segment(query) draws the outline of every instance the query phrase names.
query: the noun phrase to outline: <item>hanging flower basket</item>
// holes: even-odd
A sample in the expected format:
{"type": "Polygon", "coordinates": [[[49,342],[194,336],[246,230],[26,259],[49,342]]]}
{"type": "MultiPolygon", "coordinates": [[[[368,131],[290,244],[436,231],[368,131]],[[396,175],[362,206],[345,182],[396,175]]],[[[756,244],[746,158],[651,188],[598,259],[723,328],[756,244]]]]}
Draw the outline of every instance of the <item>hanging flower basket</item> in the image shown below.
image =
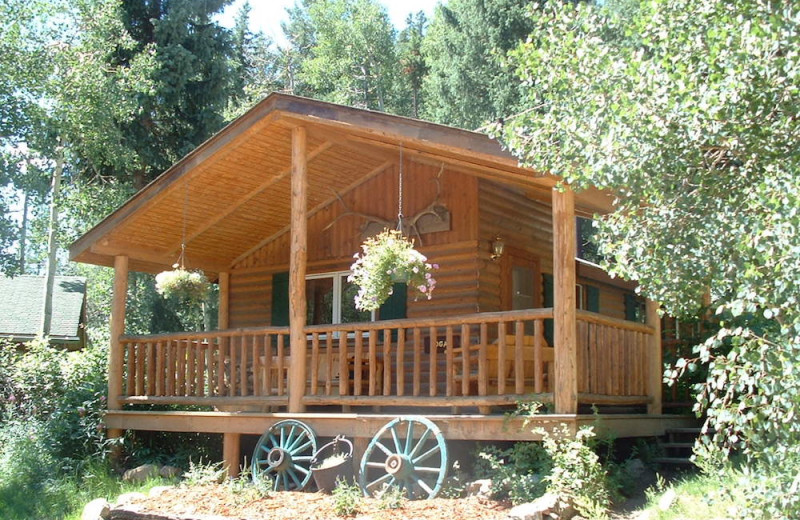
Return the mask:
{"type": "Polygon", "coordinates": [[[180,267],[169,271],[160,272],[156,277],[156,288],[157,292],[166,298],[170,298],[174,297],[185,301],[198,302],[204,301],[208,296],[210,292],[210,283],[203,273],[199,271],[190,271],[180,267]]]}
{"type": "Polygon", "coordinates": [[[362,243],[362,253],[354,255],[355,261],[351,267],[352,274],[347,279],[360,288],[355,298],[355,305],[360,310],[377,310],[392,293],[393,283],[406,283],[415,293],[416,297],[423,296],[430,299],[437,282],[431,273],[438,268],[438,264],[429,264],[426,257],[414,249],[413,241],[406,238],[398,231],[386,230],[362,243]]]}

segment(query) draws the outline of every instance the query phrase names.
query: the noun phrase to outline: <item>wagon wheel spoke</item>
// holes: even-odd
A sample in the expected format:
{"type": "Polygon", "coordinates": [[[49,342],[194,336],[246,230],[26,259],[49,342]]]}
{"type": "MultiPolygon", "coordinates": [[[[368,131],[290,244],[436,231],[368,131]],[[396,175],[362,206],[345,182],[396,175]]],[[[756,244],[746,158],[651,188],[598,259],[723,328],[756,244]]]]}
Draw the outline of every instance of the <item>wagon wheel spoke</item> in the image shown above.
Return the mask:
{"type": "Polygon", "coordinates": [[[431,448],[426,452],[415,459],[413,459],[414,464],[421,462],[426,460],[432,456],[437,454],[440,450],[440,447],[438,445],[431,448]]]}
{"type": "MultiPolygon", "coordinates": [[[[387,482],[390,480],[394,481],[394,477],[390,474],[387,473],[382,476],[371,482],[366,486],[368,490],[373,490],[375,487],[387,482]]],[[[389,482],[390,486],[393,482],[389,482]]]]}
{"type": "Polygon", "coordinates": [[[306,487],[311,478],[310,466],[313,454],[316,450],[316,437],[314,433],[308,426],[301,422],[293,420],[285,420],[274,424],[261,436],[254,451],[252,465],[253,479],[257,481],[270,477],[274,478],[272,487],[275,491],[284,490],[300,490],[306,487]]]}

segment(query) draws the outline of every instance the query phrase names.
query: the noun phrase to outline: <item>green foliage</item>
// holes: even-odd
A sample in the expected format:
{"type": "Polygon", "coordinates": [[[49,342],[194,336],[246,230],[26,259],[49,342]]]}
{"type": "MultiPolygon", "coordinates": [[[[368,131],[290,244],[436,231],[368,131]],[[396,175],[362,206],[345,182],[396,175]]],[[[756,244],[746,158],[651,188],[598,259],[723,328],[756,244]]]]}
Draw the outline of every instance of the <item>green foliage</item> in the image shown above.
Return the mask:
{"type": "Polygon", "coordinates": [[[348,483],[337,479],[336,486],[332,493],[334,500],[334,512],[340,516],[351,516],[356,514],[361,510],[363,499],[363,494],[359,486],[353,483],[348,483]]]}
{"type": "Polygon", "coordinates": [[[800,3],[788,1],[649,0],[572,6],[551,1],[533,10],[531,39],[510,54],[526,87],[526,111],[499,129],[508,146],[524,164],[559,175],[576,190],[592,185],[614,192],[616,211],[598,220],[600,251],[610,272],[640,282],[643,293],[675,316],[696,316],[706,294],[719,321],[720,332],[698,347],[694,359],[679,360],[667,376],[676,376],[705,364],[709,374],[698,396],[698,412],[705,411],[716,434],[707,440],[704,453],[721,462],[729,453],[738,453],[760,487],[748,506],[747,515],[789,518],[800,515],[796,473],[800,456],[800,382],[794,368],[800,360],[800,233],[800,192],[797,123],[800,118],[800,52],[795,44],[800,33],[800,3]]]}
{"type": "Polygon", "coordinates": [[[98,475],[109,446],[104,434],[101,414],[105,407],[106,375],[106,356],[103,350],[90,348],[81,352],[66,352],[49,346],[44,342],[32,342],[22,351],[7,343],[0,344],[0,464],[0,518],[56,518],[74,508],[78,496],[84,498],[81,481],[98,475]],[[35,494],[37,501],[29,500],[35,494]]]}
{"type": "Polygon", "coordinates": [[[379,509],[384,510],[394,510],[403,508],[407,499],[405,491],[396,486],[388,486],[388,488],[383,491],[380,496],[379,509]]]}
{"type": "Polygon", "coordinates": [[[308,0],[289,11],[290,21],[284,29],[297,59],[297,83],[292,82],[297,93],[342,104],[383,111],[398,112],[400,104],[398,98],[402,97],[398,91],[399,66],[395,46],[395,30],[389,20],[386,8],[374,0],[308,0]]]}
{"type": "Polygon", "coordinates": [[[198,462],[189,461],[189,469],[183,475],[183,482],[189,486],[197,486],[222,483],[225,479],[226,473],[226,469],[222,466],[222,462],[212,463],[203,463],[202,459],[198,462]]]}
{"type": "Polygon", "coordinates": [[[582,427],[573,437],[567,426],[563,426],[552,433],[542,432],[544,449],[550,457],[552,466],[550,472],[545,478],[547,485],[547,491],[573,499],[579,512],[591,518],[599,518],[599,511],[605,511],[611,502],[607,484],[607,475],[601,464],[598,455],[591,449],[590,442],[595,436],[591,428],[582,427]]]}
{"type": "Polygon", "coordinates": [[[521,84],[514,74],[514,68],[506,63],[505,54],[524,40],[533,29],[527,14],[528,0],[452,0],[438,5],[421,48],[429,70],[422,84],[425,101],[423,116],[431,120],[472,130],[494,120],[512,115],[518,111],[521,95],[521,84]]]}
{"type": "Polygon", "coordinates": [[[495,497],[501,499],[509,499],[515,504],[525,503],[534,500],[542,495],[546,490],[547,485],[544,478],[550,471],[552,467],[552,461],[540,442],[520,442],[514,444],[511,448],[501,450],[491,445],[478,453],[479,460],[476,466],[476,471],[480,476],[493,478],[493,492],[495,497]]]}

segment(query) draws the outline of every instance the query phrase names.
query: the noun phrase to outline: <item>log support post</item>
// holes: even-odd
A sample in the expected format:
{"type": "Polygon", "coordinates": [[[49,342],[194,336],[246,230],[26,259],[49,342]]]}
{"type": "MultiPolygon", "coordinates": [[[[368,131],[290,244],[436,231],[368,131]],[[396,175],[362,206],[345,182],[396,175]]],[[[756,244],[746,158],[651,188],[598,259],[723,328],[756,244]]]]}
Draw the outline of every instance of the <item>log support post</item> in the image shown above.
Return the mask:
{"type": "Polygon", "coordinates": [[[219,295],[218,318],[218,330],[225,330],[229,328],[229,302],[230,280],[230,274],[227,272],[219,272],[219,295]]]}
{"type": "Polygon", "coordinates": [[[658,312],[659,306],[656,302],[647,299],[646,304],[646,324],[653,328],[654,331],[648,343],[647,362],[648,371],[647,376],[647,394],[651,399],[646,412],[651,415],[658,415],[662,414],[662,396],[663,366],[662,362],[663,358],[661,335],[661,320],[658,312]]]}
{"type": "Polygon", "coordinates": [[[289,399],[288,412],[301,414],[304,410],[303,400],[306,384],[306,353],[307,349],[305,331],[307,306],[306,301],[307,238],[307,143],[306,128],[296,126],[292,131],[291,198],[291,226],[289,304],[290,346],[290,364],[288,373],[289,399]]]}
{"type": "Polygon", "coordinates": [[[240,470],[240,433],[223,433],[223,464],[229,478],[235,478],[239,476],[240,470]]]}
{"type": "Polygon", "coordinates": [[[578,409],[578,374],[576,300],[576,273],[575,262],[577,238],[576,233],[574,199],[574,192],[567,186],[562,192],[555,188],[552,193],[553,230],[554,323],[555,371],[554,401],[556,414],[576,414],[578,409]]]}
{"type": "MultiPolygon", "coordinates": [[[[129,260],[127,256],[115,256],[114,261],[114,278],[110,325],[110,346],[108,364],[108,388],[107,405],[109,410],[118,410],[122,408],[120,401],[123,391],[123,369],[124,355],[120,338],[124,334],[125,326],[126,303],[128,288],[129,260]]],[[[115,439],[122,436],[122,430],[116,429],[109,429],[107,435],[109,439],[115,439]]]]}

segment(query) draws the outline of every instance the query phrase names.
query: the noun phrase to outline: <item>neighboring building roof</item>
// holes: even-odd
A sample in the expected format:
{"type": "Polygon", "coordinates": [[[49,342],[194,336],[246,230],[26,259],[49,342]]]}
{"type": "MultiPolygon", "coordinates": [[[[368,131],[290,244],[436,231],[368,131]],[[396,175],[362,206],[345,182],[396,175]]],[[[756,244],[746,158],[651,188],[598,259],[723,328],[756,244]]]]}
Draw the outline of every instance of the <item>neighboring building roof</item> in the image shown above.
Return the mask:
{"type": "MultiPolygon", "coordinates": [[[[0,277],[0,337],[10,337],[23,340],[30,339],[38,335],[41,326],[43,309],[45,277],[39,276],[22,275],[12,278],[0,277]]],[[[86,278],[73,276],[55,276],[50,339],[62,342],[75,342],[82,341],[82,329],[85,315],[84,308],[86,292],[86,278]]]]}

